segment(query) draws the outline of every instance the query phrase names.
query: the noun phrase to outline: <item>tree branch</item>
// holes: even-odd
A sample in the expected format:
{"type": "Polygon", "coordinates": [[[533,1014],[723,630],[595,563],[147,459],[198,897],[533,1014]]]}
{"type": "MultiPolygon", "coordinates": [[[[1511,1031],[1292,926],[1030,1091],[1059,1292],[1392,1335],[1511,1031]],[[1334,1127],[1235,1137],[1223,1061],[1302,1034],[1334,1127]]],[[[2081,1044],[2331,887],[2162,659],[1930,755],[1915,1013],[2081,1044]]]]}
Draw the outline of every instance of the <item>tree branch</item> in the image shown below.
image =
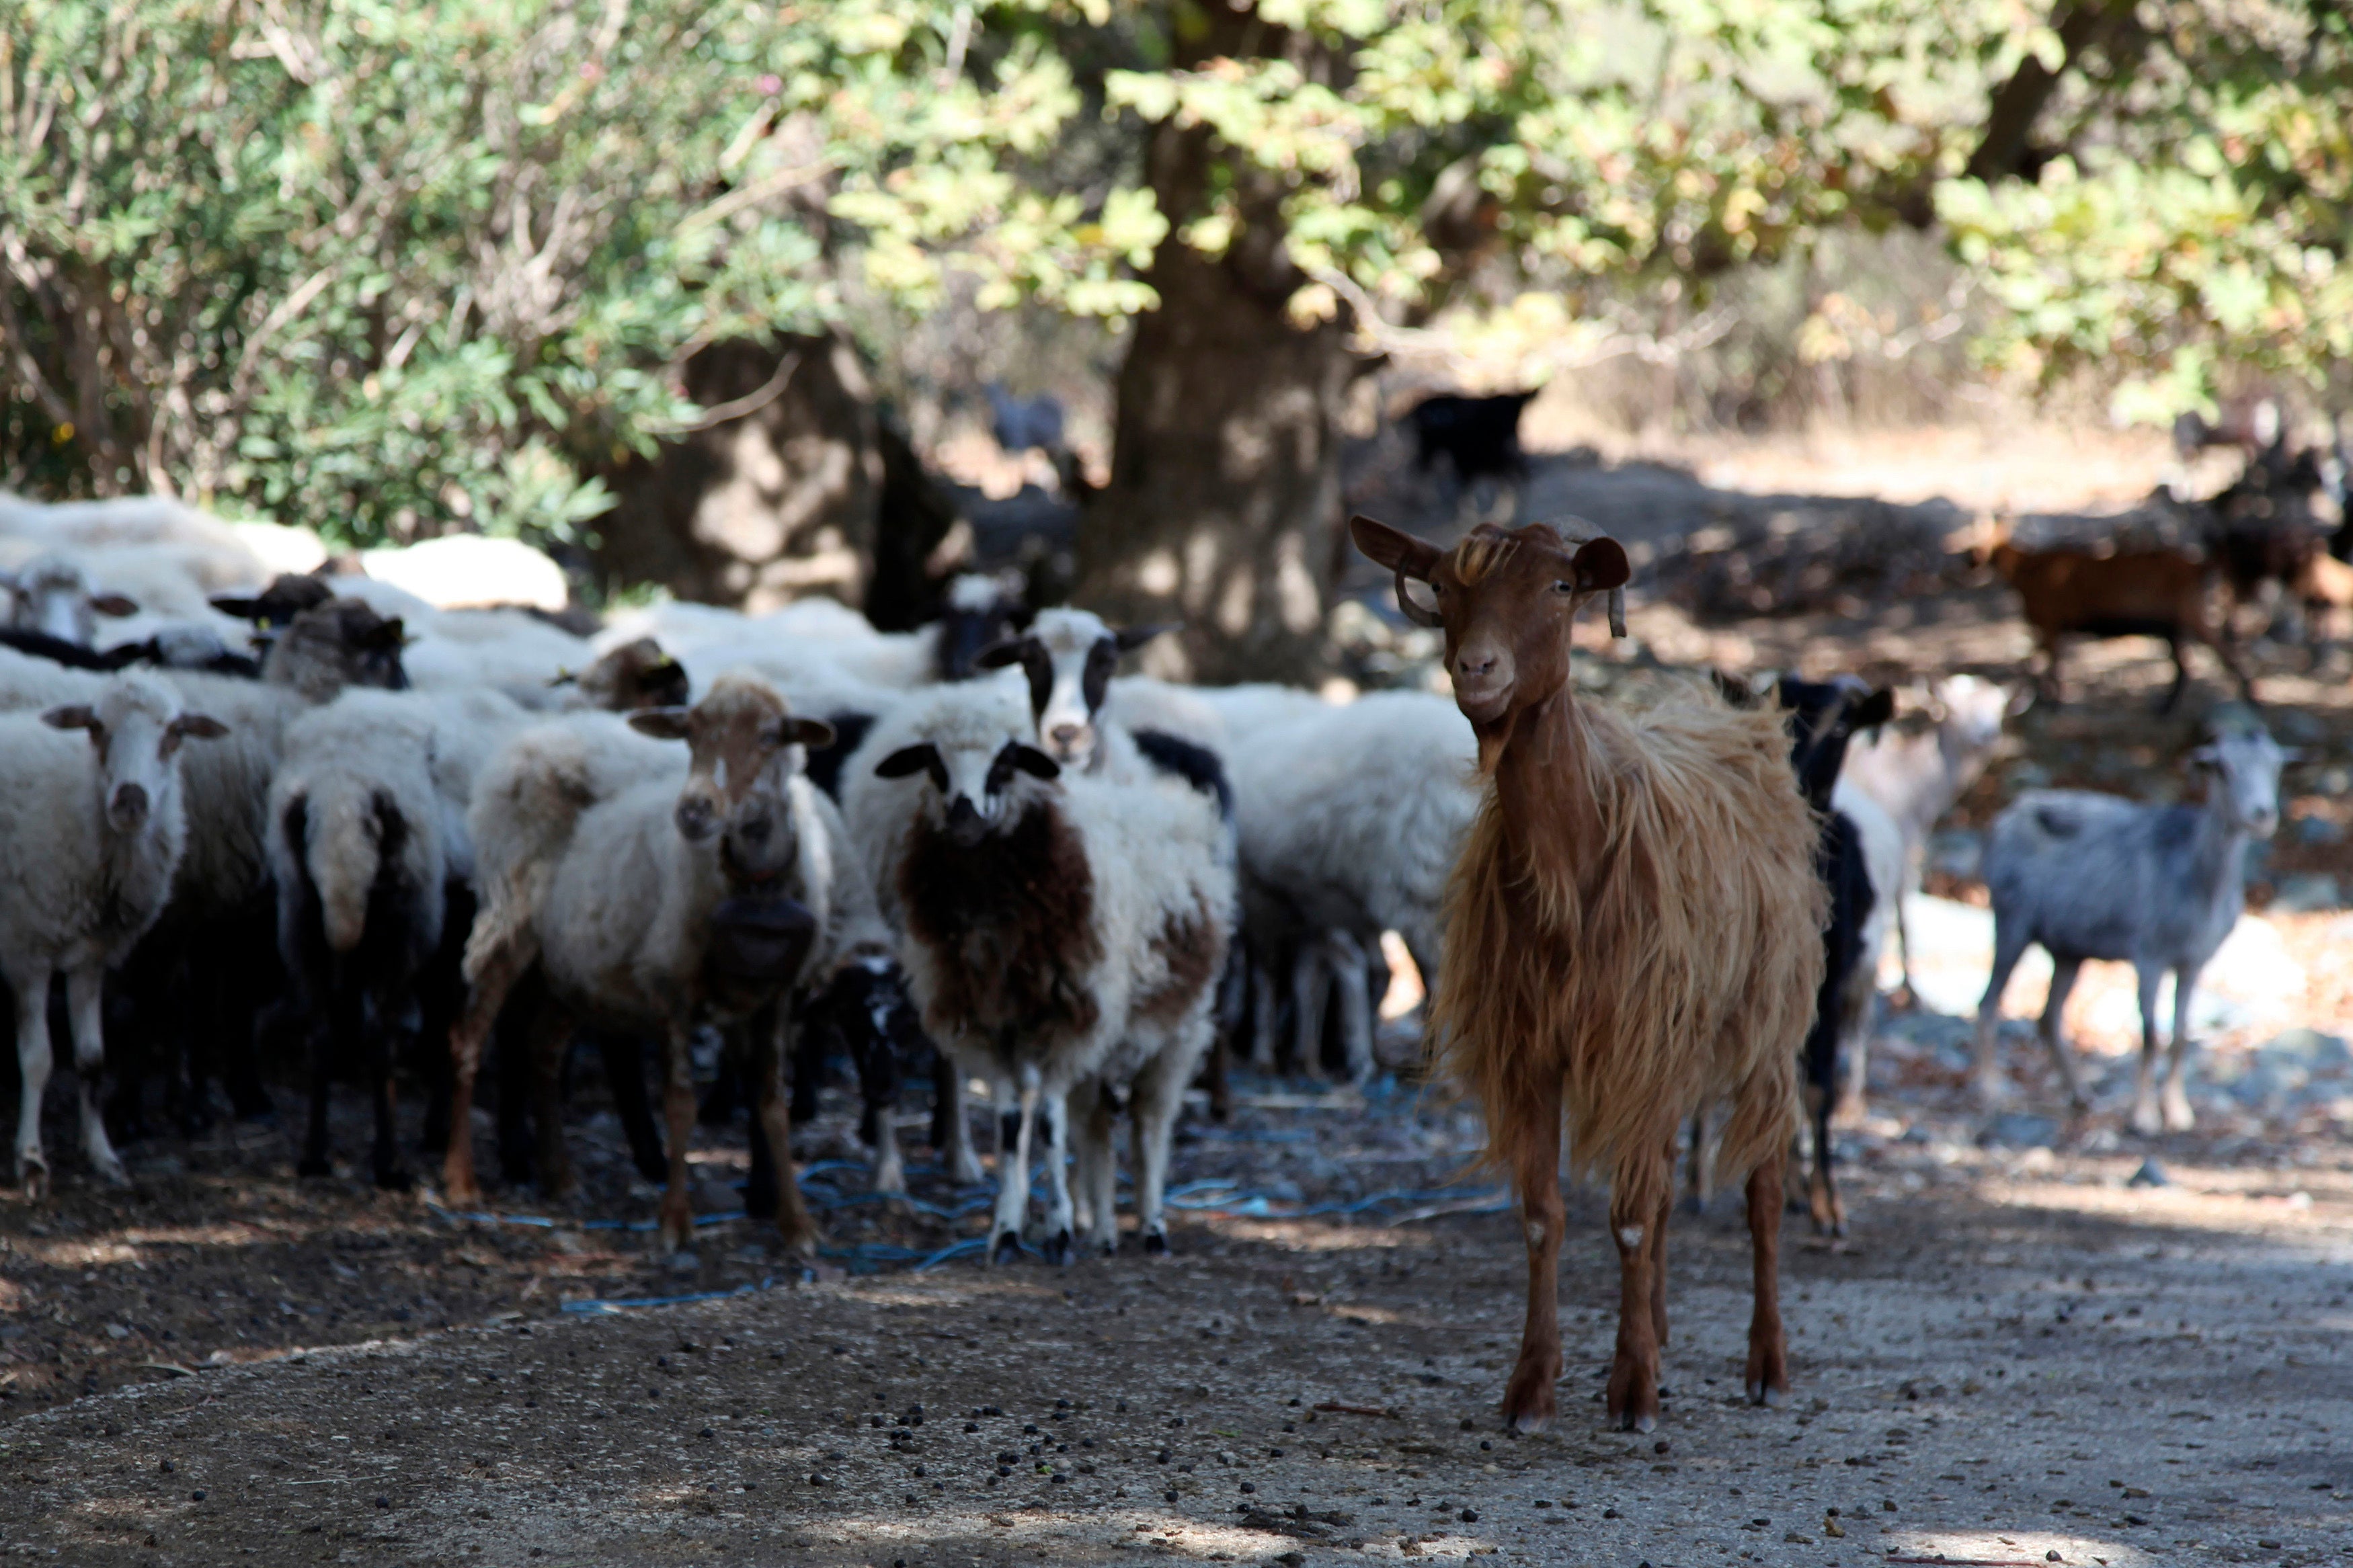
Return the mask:
{"type": "Polygon", "coordinates": [[[1985,130],[1965,169],[1966,176],[1991,184],[2023,172],[2032,129],[2067,69],[2078,65],[2084,53],[2103,44],[2116,23],[2131,21],[2131,5],[2114,8],[2108,0],[2084,0],[2068,11],[2056,28],[2064,59],[2055,73],[2031,52],[2021,61],[2010,78],[1997,89],[1989,103],[1985,130]]]}

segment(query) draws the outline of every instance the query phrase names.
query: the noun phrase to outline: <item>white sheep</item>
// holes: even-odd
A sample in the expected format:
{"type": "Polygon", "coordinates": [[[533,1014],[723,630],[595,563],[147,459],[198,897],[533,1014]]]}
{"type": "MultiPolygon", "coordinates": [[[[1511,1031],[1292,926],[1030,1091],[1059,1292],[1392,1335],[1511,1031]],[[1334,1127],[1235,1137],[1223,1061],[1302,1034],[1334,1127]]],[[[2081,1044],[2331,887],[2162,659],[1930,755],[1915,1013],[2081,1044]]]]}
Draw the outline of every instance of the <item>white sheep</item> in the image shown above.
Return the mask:
{"type": "Polygon", "coordinates": [[[103,1060],[101,989],[104,972],[122,961],[164,908],[186,834],[178,759],[184,740],[218,738],[225,726],[206,714],[185,710],[171,689],[150,677],[125,674],[109,679],[93,702],[59,705],[39,715],[0,716],[0,967],[16,996],[21,1098],[16,1149],[18,1174],[29,1195],[38,1196],[48,1182],[38,1122],[52,1061],[47,1019],[50,976],[64,973],[78,1072],[84,1150],[100,1178],[118,1186],[128,1180],[103,1129],[95,1082],[103,1060]]]}
{"type": "Polygon", "coordinates": [[[670,1179],[660,1211],[663,1244],[682,1249],[691,1233],[685,1157],[694,1110],[689,1044],[694,1027],[711,1021],[751,1034],[760,1121],[780,1163],[778,1226],[788,1245],[806,1251],[816,1238],[788,1168],[789,1131],[781,1068],[789,1058],[790,1007],[779,1005],[797,987],[885,943],[837,813],[800,773],[802,747],[832,739],[823,723],[795,717],[773,689],[748,675],[727,675],[691,710],[641,710],[628,721],[641,733],[690,743],[684,787],[659,777],[580,808],[573,782],[600,768],[619,778],[634,765],[615,750],[588,742],[560,760],[559,776],[531,783],[502,760],[491,769],[474,820],[485,866],[497,868],[468,955],[469,1008],[451,1036],[456,1079],[445,1185],[456,1198],[475,1194],[468,1116],[481,1046],[512,983],[532,961],[541,964],[551,1000],[534,1036],[544,1181],[557,1191],[568,1184],[552,1068],[574,1018],[662,1039],[670,1179]],[[538,861],[492,840],[501,818],[544,847],[556,835],[507,815],[517,802],[553,796],[572,815],[551,859],[538,861]],[[522,911],[495,906],[505,894],[526,900],[522,911]]]}
{"type": "MultiPolygon", "coordinates": [[[[1262,709],[1282,710],[1228,752],[1250,932],[1255,943],[1295,955],[1290,966],[1299,1055],[1309,1060],[1319,1043],[1326,971],[1338,981],[1350,1071],[1360,1079],[1372,1068],[1367,949],[1390,929],[1398,933],[1428,987],[1438,984],[1440,905],[1447,879],[1477,806],[1475,737],[1452,701],[1425,692],[1376,693],[1345,705],[1261,703],[1262,709]]],[[[1253,977],[1259,1051],[1263,1055],[1275,1012],[1275,976],[1262,964],[1253,977]]]]}
{"type": "MultiPolygon", "coordinates": [[[[1210,1038],[1209,1011],[1234,891],[1215,805],[1191,790],[1114,784],[1068,772],[1032,743],[1034,720],[1016,691],[987,682],[947,689],[913,700],[880,721],[845,773],[845,815],[904,931],[900,952],[927,1030],[965,1069],[1016,1089],[1021,1119],[1010,1161],[1000,1159],[991,1257],[1002,1258],[1017,1248],[1028,1205],[1028,1163],[1037,1117],[1048,1117],[1050,1201],[1043,1250],[1059,1261],[1081,1237],[1107,1251],[1115,1246],[1109,1142],[1112,1105],[1125,1099],[1134,1114],[1139,1220],[1146,1251],[1166,1251],[1163,1191],[1169,1134],[1183,1090],[1210,1038]],[[1063,1163],[1067,1136],[1077,1133],[1082,1205],[1074,1210],[1063,1163]]],[[[949,1123],[953,1150],[969,1159],[962,1114],[949,1123]]]]}

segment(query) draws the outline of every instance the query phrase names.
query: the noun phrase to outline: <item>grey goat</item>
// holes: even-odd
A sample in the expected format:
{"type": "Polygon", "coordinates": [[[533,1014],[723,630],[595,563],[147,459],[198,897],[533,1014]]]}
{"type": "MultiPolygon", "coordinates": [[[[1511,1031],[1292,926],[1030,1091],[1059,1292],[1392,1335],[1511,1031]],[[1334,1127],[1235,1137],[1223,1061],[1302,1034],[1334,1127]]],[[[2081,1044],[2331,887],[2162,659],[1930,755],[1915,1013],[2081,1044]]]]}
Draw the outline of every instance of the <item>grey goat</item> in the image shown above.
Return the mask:
{"type": "Polygon", "coordinates": [[[1977,1019],[1976,1079],[1979,1102],[1991,1106],[2004,1092],[1994,1049],[2000,999],[2012,970],[2030,944],[2041,943],[2052,955],[2055,968],[2039,1028],[2078,1112],[2089,1104],[2061,1024],[2063,1007],[2084,959],[2129,962],[2137,968],[2143,1044],[2132,1126],[2142,1134],[2189,1129],[2193,1118],[2183,1086],[2191,1001],[2198,975],[2233,928],[2243,908],[2244,854],[2252,839],[2269,837],[2277,827],[2279,773],[2292,755],[2258,728],[2225,734],[2191,752],[2192,763],[2210,774],[2204,805],[2153,805],[2088,792],[2034,791],[2022,795],[1997,818],[1986,854],[1986,874],[1995,916],[1995,961],[1977,1019]],[[2173,1032],[2161,1102],[2155,1081],[2159,980],[2169,968],[2176,977],[2173,1032]]]}

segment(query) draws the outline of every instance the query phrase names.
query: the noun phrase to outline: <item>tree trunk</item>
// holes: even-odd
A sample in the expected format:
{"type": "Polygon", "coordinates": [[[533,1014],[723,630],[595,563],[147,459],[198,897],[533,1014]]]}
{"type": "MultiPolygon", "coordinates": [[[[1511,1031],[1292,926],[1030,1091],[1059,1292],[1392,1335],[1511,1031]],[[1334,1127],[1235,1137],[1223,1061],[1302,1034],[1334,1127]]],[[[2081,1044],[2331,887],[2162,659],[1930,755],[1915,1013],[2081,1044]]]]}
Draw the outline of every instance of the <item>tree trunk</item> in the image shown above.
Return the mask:
{"type": "MultiPolygon", "coordinates": [[[[1165,672],[1210,682],[1307,678],[1323,658],[1323,618],[1338,533],[1340,413],[1356,366],[1340,323],[1293,327],[1284,306],[1303,279],[1285,253],[1279,179],[1253,167],[1232,166],[1232,194],[1240,219],[1227,252],[1212,259],[1187,245],[1179,232],[1205,212],[1212,174],[1231,161],[1206,130],[1160,126],[1148,150],[1155,196],[1173,227],[1156,251],[1149,276],[1161,305],[1139,319],[1119,379],[1111,482],[1092,499],[1079,524],[1077,601],[1119,623],[1183,622],[1185,635],[1158,645],[1165,672]]],[[[1181,5],[1177,66],[1248,54],[1293,56],[1314,77],[1331,70],[1311,42],[1224,5],[1181,5]]]]}

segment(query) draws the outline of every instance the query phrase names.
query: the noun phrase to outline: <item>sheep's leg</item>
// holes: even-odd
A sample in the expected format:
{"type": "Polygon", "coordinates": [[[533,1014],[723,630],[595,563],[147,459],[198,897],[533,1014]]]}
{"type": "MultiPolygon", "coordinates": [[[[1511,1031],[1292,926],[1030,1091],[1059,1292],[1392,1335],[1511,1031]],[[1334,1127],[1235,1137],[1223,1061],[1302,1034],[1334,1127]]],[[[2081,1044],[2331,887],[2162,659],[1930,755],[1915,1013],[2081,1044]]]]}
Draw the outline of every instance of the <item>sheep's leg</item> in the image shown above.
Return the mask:
{"type": "Polygon", "coordinates": [[[952,1179],[960,1186],[978,1185],[986,1177],[975,1150],[964,1098],[964,1079],[960,1068],[945,1051],[939,1052],[934,1070],[934,1147],[942,1152],[952,1179]]]}
{"type": "Polygon", "coordinates": [[[66,986],[74,1047],[84,1150],[92,1168],[105,1184],[119,1187],[130,1185],[128,1176],[107,1135],[99,1097],[99,1081],[103,1067],[102,1001],[102,966],[93,963],[67,971],[66,986]]]}
{"type": "MultiPolygon", "coordinates": [[[[1670,1183],[1662,1146],[1646,1144],[1627,1157],[1616,1173],[1609,1222],[1620,1263],[1620,1312],[1614,1363],[1607,1389],[1608,1414],[1624,1428],[1643,1433],[1654,1428],[1659,1414],[1660,1351],[1652,1279],[1658,1215],[1657,1202],[1636,1202],[1633,1195],[1654,1193],[1670,1183]]],[[[1778,1218],[1778,1159],[1771,1163],[1776,1186],[1764,1196],[1778,1218]]],[[[1753,1207],[1759,1195],[1752,1176],[1749,1197],[1753,1207]]],[[[1546,1316],[1553,1319],[1556,1310],[1547,1291],[1546,1316]]],[[[1556,1347],[1556,1321],[1551,1325],[1556,1347]]],[[[1557,1377],[1557,1348],[1553,1374],[1557,1377]]],[[[1522,1370],[1527,1368],[1524,1346],[1522,1370]]]]}
{"type": "Polygon", "coordinates": [[[1708,1106],[1703,1103],[1693,1110],[1688,1128],[1688,1164],[1686,1172],[1684,1205],[1687,1212],[1696,1215],[1704,1214],[1711,1195],[1710,1185],[1712,1173],[1706,1163],[1706,1123],[1708,1106]]]}
{"type": "Polygon", "coordinates": [[[1095,1115],[1084,1130],[1096,1146],[1090,1187],[1082,1189],[1091,1205],[1096,1228],[1094,1239],[1099,1251],[1107,1256],[1116,1253],[1119,1237],[1116,1204],[1116,1175],[1115,1121],[1120,1108],[1116,1098],[1107,1091],[1099,1093],[1095,1115]]]}
{"type": "MultiPolygon", "coordinates": [[[[471,1108],[482,1054],[510,993],[536,956],[518,943],[497,947],[469,984],[465,1007],[449,1034],[452,1063],[449,1135],[444,1161],[443,1184],[446,1196],[453,1203],[479,1202],[480,1189],[473,1161],[471,1108]]],[[[560,1131],[543,1129],[543,1138],[560,1135],[560,1131]]]]}
{"type": "Polygon", "coordinates": [[[2137,1068],[2135,1106],[2129,1122],[2136,1133],[2153,1137],[2165,1129],[2158,1097],[2156,1079],[2160,1050],[2158,1017],[2158,994],[2163,973],[2162,966],[2154,964],[2137,965],[2137,994],[2142,1026],[2142,1051],[2137,1068]]]}
{"type": "Polygon", "coordinates": [[[1049,1089],[1040,1097],[1049,1117],[1047,1149],[1049,1201],[1041,1249],[1046,1261],[1060,1266],[1070,1262],[1073,1245],[1073,1205],[1068,1163],[1069,1112],[1065,1091],[1049,1089]]]}
{"type": "Polygon", "coordinates": [[[1071,1124],[1075,1191],[1074,1228],[1082,1250],[1115,1252],[1117,1235],[1115,1214],[1103,1178],[1113,1163],[1112,1141],[1115,1098],[1102,1083],[1089,1082],[1074,1087],[1065,1103],[1071,1124]]]}
{"type": "Polygon", "coordinates": [[[329,1121],[333,1071],[337,1062],[357,1052],[359,1032],[352,1016],[360,1007],[349,973],[353,962],[349,954],[336,953],[330,955],[325,1018],[311,1020],[311,1070],[308,1122],[302,1156],[298,1164],[298,1175],[307,1178],[331,1176],[329,1121]]]}
{"type": "Polygon", "coordinates": [[[1352,932],[1334,931],[1331,940],[1340,991],[1340,1021],[1348,1081],[1358,1086],[1369,1081],[1374,1070],[1372,1009],[1369,995],[1369,964],[1364,946],[1352,932]]]}
{"type": "Polygon", "coordinates": [[[20,1072],[20,1112],[16,1151],[18,1175],[27,1199],[37,1201],[47,1195],[50,1177],[40,1138],[40,1110],[54,1065],[47,1020],[50,969],[37,961],[6,975],[16,1001],[17,1045],[20,1072]]]}
{"type": "Polygon", "coordinates": [[[1003,1149],[1001,1121],[999,1129],[1000,1145],[997,1159],[998,1194],[995,1211],[990,1255],[992,1264],[1008,1261],[1018,1254],[1021,1230],[1027,1216],[1030,1146],[1042,1089],[1036,1068],[1025,1068],[1019,1092],[1018,1125],[1012,1150],[1003,1149]]]}
{"type": "MultiPolygon", "coordinates": [[[[1561,1129],[1561,1085],[1557,1078],[1539,1074],[1524,1105],[1498,1121],[1499,1146],[1509,1152],[1513,1178],[1522,1206],[1529,1272],[1523,1342],[1504,1398],[1502,1415],[1507,1426],[1527,1434],[1543,1430],[1557,1413],[1556,1387],[1563,1365],[1557,1312],[1557,1264],[1566,1214],[1558,1171],[1561,1129]]],[[[1618,1413],[1617,1380],[1612,1377],[1611,1412],[1618,1413]]]]}
{"type": "Polygon", "coordinates": [[[1250,1065],[1254,1070],[1266,1071],[1273,1066],[1278,1051],[1279,1006],[1274,972],[1259,955],[1253,954],[1250,963],[1250,979],[1252,990],[1252,1025],[1250,1065]]]}
{"type": "Polygon", "coordinates": [[[1229,1073],[1230,1050],[1229,1031],[1220,1029],[1207,1056],[1202,1074],[1208,1097],[1210,1121],[1221,1126],[1230,1121],[1232,1109],[1232,1094],[1229,1073]]]}
{"type": "Polygon", "coordinates": [[[2160,1102],[2162,1123],[2166,1131],[2189,1131],[2194,1124],[2194,1114],[2186,1094],[2185,1075],[2192,1046],[2189,1032],[2190,1005],[2199,973],[2198,966],[2184,965],[2175,968],[2176,988],[2172,1036],[2160,1102]]]}
{"type": "Polygon", "coordinates": [[[1328,948],[1321,938],[1299,944],[1291,971],[1293,1027],[1291,1071],[1304,1072],[1320,1069],[1323,1030],[1330,982],[1326,963],[1328,948]]]}
{"type": "MultiPolygon", "coordinates": [[[[1165,1257],[1169,1251],[1165,1208],[1166,1181],[1174,1128],[1180,1110],[1184,1087],[1176,1067],[1192,1054],[1171,1045],[1148,1062],[1131,1088],[1131,1142],[1135,1178],[1138,1231],[1144,1254],[1150,1258],[1165,1257]]],[[[1103,1182],[1107,1202],[1113,1186],[1108,1170],[1103,1182]]]]}
{"type": "Polygon", "coordinates": [[[644,1037],[633,1032],[599,1030],[595,1037],[615,1108],[639,1176],[649,1184],[666,1181],[669,1165],[661,1131],[655,1122],[646,1089],[644,1037]]]}
{"type": "MultiPolygon", "coordinates": [[[[659,1210],[659,1237],[665,1251],[673,1255],[687,1250],[693,1236],[692,1211],[688,1190],[689,1168],[687,1155],[697,1110],[692,1078],[691,1030],[682,1023],[675,1023],[666,1031],[664,1042],[664,1106],[669,1156],[667,1182],[659,1210]]],[[[782,1150],[771,1150],[777,1162],[778,1212],[781,1218],[799,1198],[789,1174],[789,1143],[782,1150]]]]}
{"type": "Polygon", "coordinates": [[[574,1035],[575,1020],[551,999],[543,1005],[532,1020],[527,1047],[532,1073],[533,1117],[538,1131],[534,1148],[542,1195],[550,1198],[567,1196],[573,1189],[574,1178],[563,1121],[563,1087],[565,1058],[574,1035]]]}
{"type": "Polygon", "coordinates": [[[1753,1404],[1776,1405],[1788,1394],[1786,1342],[1778,1302],[1778,1262],[1780,1215],[1776,1198],[1783,1180],[1779,1168],[1783,1156],[1777,1147],[1749,1177],[1747,1214],[1751,1234],[1754,1300],[1746,1380],[1746,1392],[1753,1404]]]}
{"type": "MultiPolygon", "coordinates": [[[[390,1009],[388,997],[385,1005],[375,1009],[373,1018],[361,1018],[365,1069],[372,1094],[373,1133],[372,1173],[375,1186],[387,1191],[407,1191],[413,1184],[408,1174],[398,1167],[393,1034],[386,1016],[390,1009]]],[[[354,995],[354,1009],[364,1005],[364,996],[354,995]]]]}
{"type": "Polygon", "coordinates": [[[873,1152],[872,1189],[878,1193],[903,1196],[907,1189],[902,1160],[897,1140],[895,1113],[900,1086],[896,1047],[888,1037],[877,1034],[869,1038],[857,1061],[863,1110],[860,1132],[873,1152]]]}
{"type": "MultiPolygon", "coordinates": [[[[1895,1004],[1907,1010],[1920,1005],[1912,969],[1913,948],[1909,939],[1905,905],[1909,895],[1915,889],[1917,871],[1912,861],[1913,851],[1907,847],[1904,877],[1891,912],[1899,961],[1900,981],[1895,1004]]],[[[1851,1099],[1859,1116],[1865,1080],[1860,1055],[1845,1058],[1845,1077],[1841,1092],[1841,1114],[1844,1113],[1851,1099]]],[[[1875,993],[1878,978],[1874,970],[1865,975],[1864,984],[1875,993]]]]}
{"type": "MultiPolygon", "coordinates": [[[[788,1061],[792,1060],[790,1008],[780,1005],[774,1009],[775,1020],[754,1019],[754,1074],[755,1088],[755,1114],[769,1152],[776,1193],[776,1215],[779,1234],[788,1252],[806,1260],[815,1258],[819,1236],[799,1189],[791,1152],[789,1092],[786,1079],[788,1061]]],[[[894,1152],[896,1141],[886,1139],[894,1152]]]]}
{"type": "Polygon", "coordinates": [[[1997,1040],[2001,997],[2011,973],[2031,942],[2015,921],[2005,921],[1997,910],[1995,954],[1988,985],[1978,1007],[1975,1048],[1974,1082],[1980,1108],[1991,1110],[2007,1099],[2009,1090],[1998,1061],[1997,1040]]]}
{"type": "Polygon", "coordinates": [[[2081,959],[2054,956],[2052,976],[2046,1003],[2039,1025],[2039,1033],[2067,1090],[2073,1112],[2079,1115],[2089,1109],[2089,1100],[2063,1028],[2063,1008],[2080,972],[2081,959]]]}

